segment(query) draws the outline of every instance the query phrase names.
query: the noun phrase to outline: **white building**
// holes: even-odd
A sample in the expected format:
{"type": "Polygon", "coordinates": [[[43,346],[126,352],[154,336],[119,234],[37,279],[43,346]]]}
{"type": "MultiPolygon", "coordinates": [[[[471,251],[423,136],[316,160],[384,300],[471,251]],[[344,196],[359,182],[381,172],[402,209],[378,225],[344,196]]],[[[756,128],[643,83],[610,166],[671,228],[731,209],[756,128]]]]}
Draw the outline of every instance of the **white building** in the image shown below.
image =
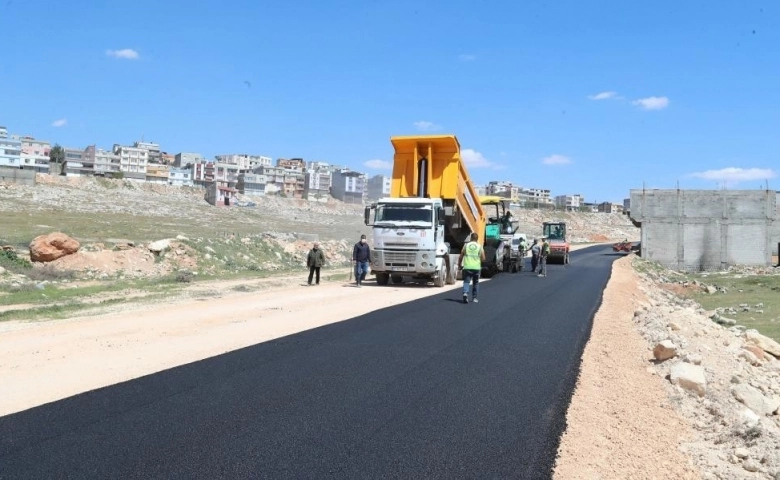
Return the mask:
{"type": "Polygon", "coordinates": [[[556,208],[571,211],[579,211],[584,204],[584,196],[577,194],[572,195],[559,195],[554,198],[554,201],[556,208]]]}
{"type": "Polygon", "coordinates": [[[390,195],[392,180],[390,176],[379,174],[372,177],[368,180],[367,191],[367,198],[370,200],[376,200],[390,195]]]}
{"type": "Polygon", "coordinates": [[[321,170],[310,170],[305,173],[303,198],[309,200],[326,202],[330,197],[330,192],[332,181],[332,174],[330,171],[323,169],[321,170]]]}
{"type": "Polygon", "coordinates": [[[95,146],[89,146],[85,151],[85,156],[88,156],[92,158],[94,174],[109,177],[113,176],[121,171],[120,164],[120,156],[111,151],[107,151],[102,149],[96,149],[95,146]]]}
{"type": "Polygon", "coordinates": [[[216,155],[215,159],[217,163],[221,163],[238,166],[239,170],[244,171],[252,170],[257,167],[262,166],[272,166],[273,163],[272,158],[260,155],[238,154],[226,154],[222,155],[216,155]]]}
{"type": "Polygon", "coordinates": [[[120,157],[120,169],[125,178],[145,181],[149,156],[149,151],[145,148],[132,147],[115,144],[113,147],[113,152],[120,157]]]}
{"type": "Polygon", "coordinates": [[[0,126],[0,166],[7,166],[19,168],[21,159],[22,148],[22,144],[21,140],[18,136],[14,135],[9,136],[6,127],[0,126]]]}
{"type": "Polygon", "coordinates": [[[363,204],[365,195],[367,183],[365,174],[347,170],[340,170],[332,174],[331,191],[331,195],[335,198],[347,203],[352,203],[363,204]]]}
{"type": "Polygon", "coordinates": [[[178,186],[194,186],[193,173],[193,167],[170,167],[168,181],[169,185],[178,186]]]}
{"type": "Polygon", "coordinates": [[[194,165],[200,163],[205,163],[208,161],[201,154],[197,153],[182,152],[175,155],[175,159],[173,165],[175,167],[185,167],[188,165],[194,165]]]}

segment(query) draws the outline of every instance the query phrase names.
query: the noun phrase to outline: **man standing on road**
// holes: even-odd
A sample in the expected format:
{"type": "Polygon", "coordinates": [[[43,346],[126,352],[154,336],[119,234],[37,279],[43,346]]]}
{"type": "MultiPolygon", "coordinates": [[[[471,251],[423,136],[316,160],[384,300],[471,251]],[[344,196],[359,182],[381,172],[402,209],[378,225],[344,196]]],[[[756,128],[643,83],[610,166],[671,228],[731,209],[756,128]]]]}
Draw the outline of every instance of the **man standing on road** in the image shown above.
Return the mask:
{"type": "Polygon", "coordinates": [[[368,272],[370,259],[370,248],[367,242],[366,235],[362,234],[359,242],[354,246],[352,258],[354,265],[356,284],[360,288],[368,272]]]}
{"type": "Polygon", "coordinates": [[[323,251],[319,247],[319,243],[314,241],[313,248],[309,252],[307,258],[307,267],[309,267],[308,285],[311,286],[313,278],[316,272],[316,285],[320,285],[320,270],[325,262],[325,257],[323,251]]]}
{"type": "Polygon", "coordinates": [[[538,276],[542,277],[546,277],[546,273],[547,259],[550,252],[550,246],[549,241],[547,237],[542,237],[543,242],[541,246],[540,259],[540,271],[538,276]]]}
{"type": "Polygon", "coordinates": [[[462,270],[463,282],[463,295],[462,299],[464,304],[469,303],[469,291],[471,282],[471,298],[474,303],[478,303],[478,285],[482,263],[485,259],[484,249],[477,242],[479,238],[478,233],[471,233],[470,240],[463,248],[458,259],[458,268],[462,270]]]}
{"type": "Polygon", "coordinates": [[[541,247],[538,242],[538,238],[534,238],[533,243],[531,249],[532,258],[531,259],[532,273],[536,273],[537,268],[539,265],[539,261],[540,257],[541,247]]]}

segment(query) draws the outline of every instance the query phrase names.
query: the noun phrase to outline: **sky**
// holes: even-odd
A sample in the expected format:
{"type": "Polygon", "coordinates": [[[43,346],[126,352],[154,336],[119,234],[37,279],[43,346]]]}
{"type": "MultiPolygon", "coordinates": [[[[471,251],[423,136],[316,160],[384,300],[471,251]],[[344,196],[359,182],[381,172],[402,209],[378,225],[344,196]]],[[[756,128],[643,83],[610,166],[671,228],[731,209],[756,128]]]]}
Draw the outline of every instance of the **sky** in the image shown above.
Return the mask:
{"type": "Polygon", "coordinates": [[[197,152],[209,158],[219,154],[239,153],[330,162],[370,174],[390,174],[393,154],[391,135],[456,134],[470,175],[477,185],[501,179],[528,188],[547,188],[555,195],[582,194],[587,202],[622,201],[632,188],[780,189],[780,1],[659,1],[647,2],[560,0],[475,2],[463,0],[300,0],[295,2],[146,0],[98,2],[83,0],[0,0],[0,19],[17,27],[0,41],[0,123],[13,133],[30,135],[69,147],[128,145],[142,139],[159,143],[166,153],[197,152]]]}

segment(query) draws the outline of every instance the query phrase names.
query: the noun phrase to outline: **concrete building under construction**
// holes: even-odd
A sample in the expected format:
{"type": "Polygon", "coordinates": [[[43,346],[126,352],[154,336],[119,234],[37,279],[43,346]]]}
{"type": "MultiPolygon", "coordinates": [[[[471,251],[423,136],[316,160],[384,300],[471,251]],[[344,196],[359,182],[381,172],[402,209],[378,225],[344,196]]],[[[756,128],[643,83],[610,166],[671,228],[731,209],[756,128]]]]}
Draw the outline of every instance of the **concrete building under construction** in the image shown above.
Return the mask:
{"type": "Polygon", "coordinates": [[[667,189],[632,189],[630,193],[631,219],[641,230],[641,251],[642,257],[659,263],[665,267],[682,271],[710,271],[723,270],[733,265],[766,266],[772,264],[772,255],[776,255],[780,236],[780,213],[778,209],[778,192],[771,190],[689,190],[667,189]]]}

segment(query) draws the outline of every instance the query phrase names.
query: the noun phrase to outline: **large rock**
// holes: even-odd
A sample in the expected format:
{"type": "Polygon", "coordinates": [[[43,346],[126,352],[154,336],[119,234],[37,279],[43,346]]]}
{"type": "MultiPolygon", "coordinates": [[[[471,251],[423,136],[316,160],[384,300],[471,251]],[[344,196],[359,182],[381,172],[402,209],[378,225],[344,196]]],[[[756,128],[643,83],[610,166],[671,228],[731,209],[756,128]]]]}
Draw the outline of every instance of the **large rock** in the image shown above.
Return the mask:
{"type": "Polygon", "coordinates": [[[776,357],[780,357],[780,344],[774,340],[758,333],[758,331],[754,329],[750,329],[745,332],[745,337],[747,341],[757,346],[766,352],[776,357]]]}
{"type": "Polygon", "coordinates": [[[670,340],[664,340],[656,345],[653,350],[653,353],[656,360],[660,361],[664,361],[674,357],[677,355],[677,346],[670,340]]]}
{"type": "Polygon", "coordinates": [[[673,384],[678,385],[683,389],[695,392],[698,396],[703,397],[706,392],[706,380],[703,367],[684,362],[680,362],[671,367],[670,380],[673,384]]]}
{"type": "Polygon", "coordinates": [[[768,398],[763,395],[760,390],[747,384],[740,384],[733,387],[731,391],[734,397],[755,413],[759,415],[769,415],[775,412],[780,406],[780,399],[774,398],[768,398]]]}
{"type": "Polygon", "coordinates": [[[76,240],[61,232],[56,232],[51,234],[41,235],[34,238],[30,244],[30,259],[34,262],[50,262],[67,255],[75,253],[80,249],[80,243],[76,240]]]}
{"type": "Polygon", "coordinates": [[[166,250],[170,249],[170,240],[164,239],[153,242],[148,245],[149,250],[154,253],[159,253],[166,250]]]}

